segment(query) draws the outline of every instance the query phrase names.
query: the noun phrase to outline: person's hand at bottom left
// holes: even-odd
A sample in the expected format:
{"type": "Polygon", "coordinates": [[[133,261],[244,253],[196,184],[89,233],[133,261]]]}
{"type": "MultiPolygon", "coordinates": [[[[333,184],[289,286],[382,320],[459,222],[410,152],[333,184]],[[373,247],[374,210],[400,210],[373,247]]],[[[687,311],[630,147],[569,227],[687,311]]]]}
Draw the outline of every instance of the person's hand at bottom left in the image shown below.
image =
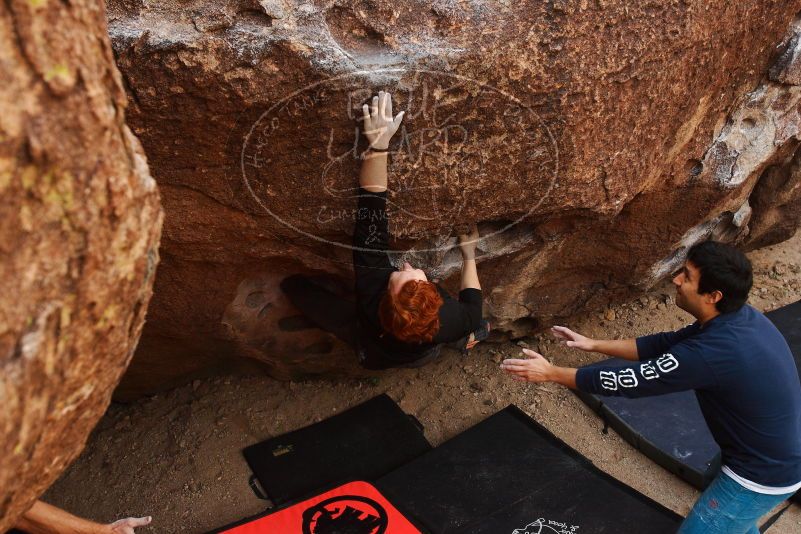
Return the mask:
{"type": "Polygon", "coordinates": [[[152,520],[151,515],[146,517],[141,517],[137,518],[131,517],[118,520],[110,524],[106,525],[107,531],[110,534],[135,534],[135,528],[147,526],[152,520]]]}

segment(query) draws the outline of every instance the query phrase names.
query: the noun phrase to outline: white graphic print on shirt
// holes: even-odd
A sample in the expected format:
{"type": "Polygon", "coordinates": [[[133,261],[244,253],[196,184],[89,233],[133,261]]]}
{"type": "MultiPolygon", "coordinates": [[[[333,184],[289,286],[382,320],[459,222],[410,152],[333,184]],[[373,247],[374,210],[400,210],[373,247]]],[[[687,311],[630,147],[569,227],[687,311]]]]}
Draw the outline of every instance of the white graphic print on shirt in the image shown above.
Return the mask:
{"type": "MultiPolygon", "coordinates": [[[[634,368],[625,368],[618,371],[614,371],[606,370],[599,373],[601,386],[605,389],[612,391],[617,391],[618,387],[631,388],[635,387],[639,384],[637,374],[634,368]]],[[[657,359],[653,362],[650,361],[641,363],[639,367],[639,375],[646,380],[650,380],[660,377],[659,371],[664,374],[673,371],[679,367],[679,362],[673,354],[667,353],[657,359]]]]}

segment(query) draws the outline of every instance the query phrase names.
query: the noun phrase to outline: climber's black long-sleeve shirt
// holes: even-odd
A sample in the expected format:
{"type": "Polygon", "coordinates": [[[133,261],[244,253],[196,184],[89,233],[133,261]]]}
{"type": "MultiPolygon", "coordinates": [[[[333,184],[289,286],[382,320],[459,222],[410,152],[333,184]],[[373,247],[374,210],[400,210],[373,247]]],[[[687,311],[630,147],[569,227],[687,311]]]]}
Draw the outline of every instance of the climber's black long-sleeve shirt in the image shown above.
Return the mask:
{"type": "Polygon", "coordinates": [[[801,386],[793,356],[785,339],[769,319],[748,304],[736,311],[717,316],[702,326],[697,322],[678,331],[640,337],[636,341],[640,362],[604,367],[591,365],[577,370],[576,383],[579,390],[603,395],[633,397],[648,396],[693,389],[710,430],[722,453],[722,463],[742,478],[769,487],[789,487],[801,481],[801,386]]]}
{"type": "Polygon", "coordinates": [[[360,187],[354,237],[354,249],[353,256],[357,302],[358,332],[358,343],[367,356],[362,365],[369,368],[378,369],[404,365],[419,359],[436,345],[459,340],[479,328],[482,317],[482,294],[480,289],[468,288],[460,291],[458,301],[453,299],[445,290],[437,286],[443,301],[439,311],[439,329],[431,343],[406,343],[383,331],[379,318],[379,304],[387,288],[390,274],[396,270],[389,260],[389,234],[386,207],[387,192],[372,193],[360,187]]]}

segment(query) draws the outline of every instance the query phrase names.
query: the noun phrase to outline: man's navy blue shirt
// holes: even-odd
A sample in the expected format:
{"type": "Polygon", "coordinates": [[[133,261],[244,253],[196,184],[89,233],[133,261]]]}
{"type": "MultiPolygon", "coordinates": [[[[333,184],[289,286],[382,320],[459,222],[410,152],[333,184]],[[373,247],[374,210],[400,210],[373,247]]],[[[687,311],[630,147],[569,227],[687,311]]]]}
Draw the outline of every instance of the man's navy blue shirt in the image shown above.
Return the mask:
{"type": "Polygon", "coordinates": [[[748,304],[737,311],[719,315],[702,326],[697,322],[678,331],[644,336],[636,340],[640,362],[609,368],[580,368],[576,376],[577,389],[602,395],[641,397],[694,389],[702,412],[714,438],[722,450],[722,463],[738,475],[752,482],[771,487],[786,487],[801,482],[801,384],[793,357],[785,339],[769,319],[748,304]]]}

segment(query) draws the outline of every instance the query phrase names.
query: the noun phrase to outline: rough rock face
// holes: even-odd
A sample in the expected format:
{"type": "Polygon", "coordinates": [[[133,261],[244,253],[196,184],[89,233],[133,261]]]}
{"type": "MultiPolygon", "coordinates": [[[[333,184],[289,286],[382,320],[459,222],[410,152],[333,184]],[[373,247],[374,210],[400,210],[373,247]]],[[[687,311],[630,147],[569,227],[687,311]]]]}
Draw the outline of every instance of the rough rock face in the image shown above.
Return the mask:
{"type": "Polygon", "coordinates": [[[0,4],[0,153],[0,281],[0,458],[0,532],[4,532],[83,449],[87,436],[107,408],[112,393],[131,358],[140,334],[152,287],[162,217],[155,181],[150,177],[142,147],[124,123],[126,99],[107,34],[103,4],[82,0],[60,2],[12,1],[0,4]]]}
{"type": "Polygon", "coordinates": [[[358,134],[358,107],[381,87],[393,91],[396,109],[407,109],[390,167],[390,227],[400,253],[393,260],[409,259],[452,287],[458,283],[458,255],[450,249],[457,229],[476,221],[483,236],[479,272],[485,291],[485,310],[497,327],[516,335],[640,290],[666,275],[681,262],[683,248],[708,235],[759,245],[789,237],[798,225],[798,43],[794,19],[801,2],[649,1],[506,2],[338,1],[322,3],[285,0],[147,3],[135,0],[111,0],[108,26],[131,101],[130,124],[142,139],[162,191],[166,213],[163,261],[143,341],[120,391],[123,396],[174,382],[211,366],[232,364],[234,354],[264,361],[277,377],[352,371],[350,355],[328,335],[307,327],[278,291],[278,282],[289,273],[328,273],[350,284],[349,247],[359,153],[365,146],[358,134]]]}

